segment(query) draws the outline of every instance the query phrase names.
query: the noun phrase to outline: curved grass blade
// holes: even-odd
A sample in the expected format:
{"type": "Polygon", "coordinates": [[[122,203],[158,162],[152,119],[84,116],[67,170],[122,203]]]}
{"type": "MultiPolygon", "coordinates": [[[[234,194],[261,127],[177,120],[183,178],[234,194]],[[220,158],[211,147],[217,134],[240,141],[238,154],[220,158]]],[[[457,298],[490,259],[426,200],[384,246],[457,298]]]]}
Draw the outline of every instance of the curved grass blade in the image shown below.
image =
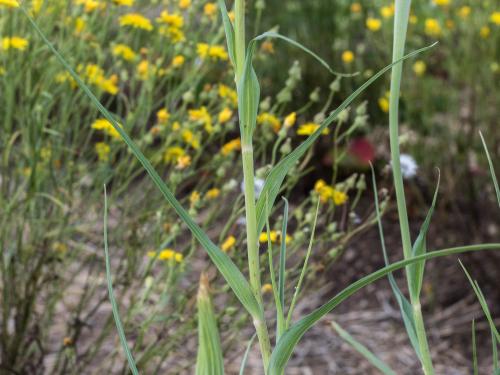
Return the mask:
{"type": "Polygon", "coordinates": [[[104,245],[105,255],[106,277],[109,297],[112,307],[113,316],[119,336],[121,345],[126,355],[129,367],[133,375],[137,375],[139,374],[133,357],[127,342],[122,324],[120,318],[119,311],[114,294],[112,282],[111,268],[110,263],[108,247],[107,224],[107,215],[108,211],[107,204],[107,196],[106,187],[104,184],[104,245]]]}
{"type": "Polygon", "coordinates": [[[149,175],[152,180],[167,201],[174,209],[190,230],[193,235],[207,252],[213,263],[214,263],[246,310],[253,316],[259,316],[261,313],[261,309],[252,292],[249,283],[238,268],[233,262],[228,255],[223,252],[209,239],[207,235],[194,221],[176,198],[156,171],[150,162],[140,150],[136,144],[117,122],[110,113],[99,101],[89,88],[72,68],[69,64],[50,42],[27,11],[22,7],[21,9],[34,29],[57,59],[64,67],[82,90],[89,98],[99,111],[113,126],[149,175]]]}
{"type": "Polygon", "coordinates": [[[325,128],[331,124],[343,110],[349,106],[364,90],[395,65],[409,58],[413,57],[434,47],[437,43],[431,45],[414,51],[395,61],[379,71],[356,90],[336,109],[322,122],[319,128],[293,151],[280,161],[271,171],[267,177],[262,191],[257,202],[257,233],[260,233],[265,224],[265,217],[269,214],[265,211],[266,206],[265,198],[268,194],[270,207],[272,207],[280,190],[285,177],[298,160],[312,145],[321,134],[325,128]]]}
{"type": "Polygon", "coordinates": [[[331,324],[334,329],[342,339],[346,342],[373,365],[376,368],[385,375],[396,375],[396,373],[384,362],[380,359],[372,352],[365,346],[358,341],[342,328],[335,322],[331,322],[331,324]]]}
{"type": "Polygon", "coordinates": [[[198,317],[198,351],[196,367],[196,375],[224,375],[224,364],[218,328],[209,292],[209,283],[207,275],[202,273],[200,277],[199,289],[197,297],[198,317]]]}
{"type": "Polygon", "coordinates": [[[327,62],[318,55],[311,50],[300,43],[290,38],[273,31],[268,31],[254,38],[256,40],[261,40],[267,38],[271,38],[280,39],[300,49],[305,52],[311,56],[315,59],[331,73],[338,76],[345,77],[350,77],[355,76],[360,73],[350,74],[352,73],[342,73],[334,71],[327,62]]]}
{"type": "Polygon", "coordinates": [[[500,190],[497,178],[495,172],[491,157],[490,156],[487,146],[481,131],[479,131],[479,132],[488,161],[491,175],[496,193],[498,204],[500,208],[500,190]]]}
{"type": "MultiPolygon", "coordinates": [[[[438,179],[432,203],[425,220],[416,239],[412,249],[412,256],[417,256],[426,253],[426,238],[432,216],[434,212],[440,184],[440,173],[438,169],[438,179]]],[[[408,267],[409,271],[411,293],[415,296],[419,297],[421,290],[425,266],[425,261],[420,263],[417,263],[408,267]]]]}
{"type": "Polygon", "coordinates": [[[247,346],[246,350],[244,354],[240,368],[239,375],[244,375],[244,372],[246,365],[249,353],[251,349],[252,345],[254,341],[257,336],[256,332],[251,338],[247,346]]]}
{"type": "Polygon", "coordinates": [[[219,7],[221,12],[225,32],[228,51],[231,62],[235,69],[236,70],[235,44],[235,37],[234,28],[229,16],[226,5],[224,0],[218,0],[219,7]]]}
{"type": "Polygon", "coordinates": [[[279,267],[278,286],[279,298],[281,306],[283,311],[285,310],[285,282],[286,260],[286,239],[287,235],[288,213],[289,207],[288,200],[283,197],[285,203],[284,210],[283,222],[281,236],[280,258],[279,267]]]}
{"type": "MultiPolygon", "coordinates": [[[[413,315],[413,309],[410,303],[398,286],[396,280],[391,272],[388,276],[388,280],[399,307],[405,328],[409,339],[418,357],[420,358],[420,352],[415,322],[413,315]]],[[[385,266],[389,266],[389,260],[386,249],[384,233],[378,198],[378,190],[373,166],[370,162],[372,177],[372,182],[374,194],[375,207],[380,238],[385,266]]]]}
{"type": "Polygon", "coordinates": [[[420,261],[466,252],[492,250],[500,250],[500,243],[490,243],[492,244],[473,245],[450,248],[431,252],[396,262],[362,278],[350,285],[332,298],[326,303],[294,324],[285,332],[277,343],[272,353],[268,373],[270,375],[277,375],[282,374],[287,363],[295,347],[303,335],[323,317],[330,312],[341,303],[361,289],[377,280],[382,278],[395,271],[403,268],[420,261]]]}

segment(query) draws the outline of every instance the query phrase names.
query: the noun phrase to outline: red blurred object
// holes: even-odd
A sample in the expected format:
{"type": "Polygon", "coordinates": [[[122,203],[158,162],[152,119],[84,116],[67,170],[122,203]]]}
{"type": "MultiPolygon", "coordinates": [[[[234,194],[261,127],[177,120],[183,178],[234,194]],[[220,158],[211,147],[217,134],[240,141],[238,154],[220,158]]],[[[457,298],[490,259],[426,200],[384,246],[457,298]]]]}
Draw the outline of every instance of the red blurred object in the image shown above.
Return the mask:
{"type": "Polygon", "coordinates": [[[371,142],[364,138],[357,138],[352,140],[350,144],[348,149],[348,153],[356,158],[360,162],[364,164],[368,164],[368,163],[373,161],[375,157],[375,149],[371,142]]]}

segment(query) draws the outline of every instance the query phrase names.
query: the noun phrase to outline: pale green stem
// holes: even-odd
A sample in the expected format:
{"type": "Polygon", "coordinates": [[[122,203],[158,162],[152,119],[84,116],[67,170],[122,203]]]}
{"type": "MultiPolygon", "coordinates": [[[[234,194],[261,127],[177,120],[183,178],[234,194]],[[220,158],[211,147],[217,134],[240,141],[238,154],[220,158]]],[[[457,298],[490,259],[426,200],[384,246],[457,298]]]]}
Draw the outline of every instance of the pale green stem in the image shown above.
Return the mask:
{"type": "MultiPolygon", "coordinates": [[[[402,72],[403,67],[402,64],[397,64],[392,68],[391,77],[389,122],[390,134],[391,157],[394,180],[401,233],[404,256],[405,260],[412,256],[412,245],[407,211],[406,206],[403,180],[401,171],[399,143],[399,103],[402,72]]],[[[422,314],[420,300],[418,295],[415,296],[410,285],[410,300],[413,307],[413,314],[415,322],[423,370],[425,375],[433,375],[434,371],[431,358],[422,314]]],[[[396,7],[394,29],[393,56],[393,61],[400,59],[404,54],[405,43],[411,0],[396,0],[396,7]]],[[[407,279],[409,286],[411,282],[409,272],[407,267],[407,279]]]]}
{"type": "MultiPolygon", "coordinates": [[[[259,341],[263,361],[264,371],[267,373],[271,352],[271,348],[267,325],[265,320],[261,290],[259,251],[257,233],[256,204],[255,200],[253,148],[252,140],[242,135],[242,155],[244,186],[247,239],[247,246],[250,281],[251,288],[261,308],[261,312],[260,316],[253,316],[253,321],[259,341]]],[[[236,0],[235,7],[235,25],[234,23],[235,37],[236,73],[236,82],[239,82],[242,76],[244,67],[246,53],[245,26],[245,0],[236,0]]]]}

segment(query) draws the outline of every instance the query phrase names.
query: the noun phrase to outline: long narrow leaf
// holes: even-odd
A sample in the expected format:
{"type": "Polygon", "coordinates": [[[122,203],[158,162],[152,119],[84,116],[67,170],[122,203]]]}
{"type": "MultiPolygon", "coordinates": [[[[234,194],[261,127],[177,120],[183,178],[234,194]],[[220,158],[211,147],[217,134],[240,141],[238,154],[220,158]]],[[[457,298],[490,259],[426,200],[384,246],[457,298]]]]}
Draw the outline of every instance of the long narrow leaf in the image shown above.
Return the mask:
{"type": "MultiPolygon", "coordinates": [[[[415,322],[413,315],[413,310],[411,305],[398,286],[396,281],[392,273],[388,274],[388,279],[392,290],[398,304],[407,333],[411,343],[418,357],[420,357],[420,350],[419,348],[415,322]]],[[[373,166],[370,162],[372,177],[372,182],[374,194],[375,207],[380,238],[384,261],[386,266],[390,265],[385,244],[385,240],[383,227],[378,197],[378,190],[373,166]]]]}
{"type": "Polygon", "coordinates": [[[222,251],[210,240],[206,234],[194,221],[173,194],[148,160],[129,136],[116,121],[110,113],[99,101],[89,88],[45,36],[33,19],[23,7],[22,10],[35,30],[42,39],[46,45],[68,72],[82,90],[89,98],[99,111],[111,124],[125,142],[135,156],[140,162],[167,201],[174,209],[190,230],[193,235],[199,242],[206,251],[211,259],[223,276],[242,304],[252,316],[256,316],[261,314],[261,310],[251,290],[249,283],[227,254],[222,251]]]}
{"type": "Polygon", "coordinates": [[[236,70],[235,45],[235,37],[234,28],[229,16],[226,5],[224,0],[218,0],[219,7],[221,12],[225,32],[228,51],[231,62],[236,70]]]}
{"type": "Polygon", "coordinates": [[[434,47],[437,43],[431,45],[412,52],[400,59],[395,61],[379,71],[355,91],[336,109],[322,122],[319,128],[293,151],[280,161],[271,171],[267,177],[262,191],[257,202],[257,233],[260,233],[265,223],[265,218],[269,213],[265,211],[266,206],[265,197],[268,196],[270,207],[273,206],[282,184],[286,176],[290,170],[304,153],[309,149],[316,140],[322,134],[323,130],[331,124],[343,110],[349,106],[364,90],[395,65],[407,59],[415,56],[434,47]]]}
{"type": "Polygon", "coordinates": [[[248,357],[249,354],[253,343],[257,335],[256,332],[251,338],[248,344],[244,354],[240,368],[239,375],[244,375],[244,373],[248,357]]]}
{"type": "Polygon", "coordinates": [[[335,322],[331,322],[331,324],[334,329],[345,342],[346,342],[366,359],[375,367],[385,375],[396,375],[396,373],[384,362],[380,359],[372,352],[365,346],[358,341],[346,331],[342,328],[335,322]]]}
{"type": "Polygon", "coordinates": [[[110,263],[108,247],[108,242],[107,227],[108,223],[107,216],[108,209],[107,200],[106,186],[104,186],[104,245],[105,255],[106,275],[109,299],[111,303],[113,316],[118,333],[121,345],[126,355],[129,367],[134,375],[138,375],[138,371],[134,359],[127,342],[121,321],[117,304],[114,294],[112,282],[111,268],[110,263]]]}
{"type": "Polygon", "coordinates": [[[495,172],[493,164],[487,145],[481,132],[479,132],[483,145],[487,158],[489,164],[490,172],[493,182],[496,193],[498,204],[500,208],[500,190],[497,178],[495,172]]]}
{"type": "Polygon", "coordinates": [[[373,273],[368,275],[353,283],[332,298],[326,303],[309,314],[290,327],[282,336],[278,342],[272,353],[268,373],[270,375],[277,375],[282,374],[287,363],[295,347],[303,335],[322,318],[348,298],[364,287],[386,276],[392,272],[396,271],[416,262],[456,254],[475,251],[500,250],[500,243],[492,243],[490,244],[474,245],[451,248],[429,252],[425,254],[396,262],[373,273]]]}
{"type": "Polygon", "coordinates": [[[279,294],[280,304],[284,312],[285,306],[285,282],[286,260],[286,239],[287,235],[288,213],[288,209],[289,207],[287,198],[283,198],[285,204],[284,209],[283,222],[281,236],[280,258],[279,267],[279,276],[278,280],[279,294]]]}

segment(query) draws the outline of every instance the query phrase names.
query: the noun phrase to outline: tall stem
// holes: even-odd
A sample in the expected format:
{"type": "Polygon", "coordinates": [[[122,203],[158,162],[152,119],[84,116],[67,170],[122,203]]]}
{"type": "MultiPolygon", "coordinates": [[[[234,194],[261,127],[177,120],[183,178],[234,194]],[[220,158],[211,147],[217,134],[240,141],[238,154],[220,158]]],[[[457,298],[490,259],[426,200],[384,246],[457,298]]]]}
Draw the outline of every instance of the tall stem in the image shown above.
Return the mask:
{"type": "MultiPolygon", "coordinates": [[[[399,103],[402,72],[403,67],[402,64],[397,64],[392,69],[391,76],[390,99],[389,125],[390,129],[390,141],[392,165],[401,233],[404,256],[405,259],[412,257],[412,245],[407,211],[405,197],[403,180],[401,171],[399,143],[399,103]]],[[[433,367],[424,324],[419,295],[415,295],[412,290],[409,269],[407,268],[406,273],[409,286],[410,295],[410,299],[413,309],[413,316],[415,323],[418,343],[419,343],[420,358],[424,374],[429,375],[434,375],[434,371],[433,367]]],[[[393,55],[393,61],[403,58],[411,0],[395,0],[396,4],[394,28],[393,55]]]]}
{"type": "MultiPolygon", "coordinates": [[[[256,205],[255,200],[254,173],[253,146],[251,136],[246,136],[242,133],[242,156],[246,219],[247,243],[248,262],[249,266],[250,282],[253,293],[261,308],[261,312],[260,316],[253,316],[253,321],[259,341],[263,361],[264,371],[267,373],[271,352],[271,346],[266,322],[264,316],[264,311],[261,290],[259,251],[257,232],[256,205]]],[[[246,53],[245,26],[245,0],[236,0],[235,7],[235,25],[234,23],[235,37],[236,71],[236,82],[239,83],[243,73],[246,53]]]]}

